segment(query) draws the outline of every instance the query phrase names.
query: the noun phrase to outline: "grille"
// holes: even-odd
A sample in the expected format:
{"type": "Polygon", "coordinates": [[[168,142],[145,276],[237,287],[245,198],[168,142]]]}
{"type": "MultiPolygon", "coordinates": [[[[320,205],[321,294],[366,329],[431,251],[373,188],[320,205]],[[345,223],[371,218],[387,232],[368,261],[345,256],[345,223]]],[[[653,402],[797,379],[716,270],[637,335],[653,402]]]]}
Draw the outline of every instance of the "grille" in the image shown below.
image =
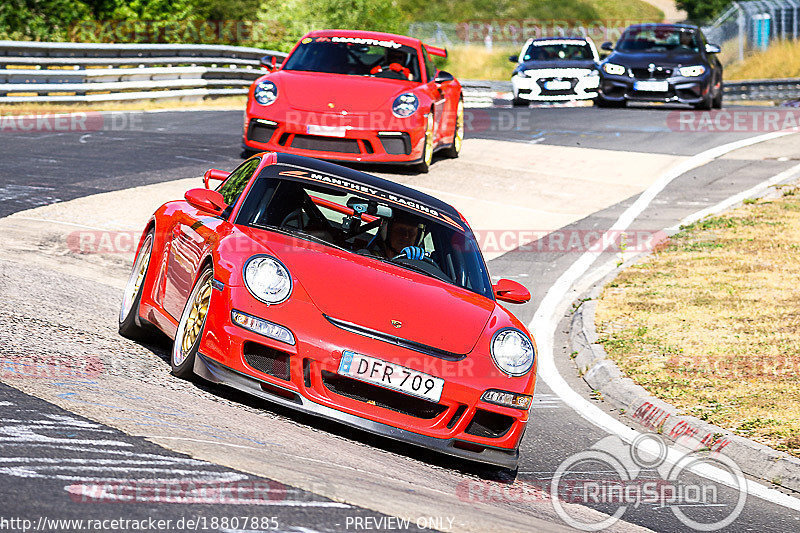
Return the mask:
{"type": "Polygon", "coordinates": [[[649,80],[647,79],[663,80],[668,78],[672,76],[672,69],[668,68],[656,67],[652,75],[647,68],[632,68],[631,70],[635,78],[649,80]]]}
{"type": "Polygon", "coordinates": [[[336,394],[418,418],[425,419],[433,419],[447,410],[446,406],[366,383],[323,370],[321,374],[323,383],[328,390],[336,394]]]}
{"type": "Polygon", "coordinates": [[[271,126],[258,123],[251,120],[248,131],[248,139],[258,142],[263,143],[269,142],[274,132],[277,128],[277,126],[271,126]]]}
{"type": "Polygon", "coordinates": [[[290,381],[290,354],[253,342],[245,342],[243,349],[243,353],[245,360],[249,366],[263,373],[286,381],[290,381]]]}
{"type": "Polygon", "coordinates": [[[357,140],[353,139],[307,135],[302,135],[296,134],[292,141],[291,147],[297,149],[358,154],[360,151],[357,140]]]}
{"type": "Polygon", "coordinates": [[[575,88],[578,82],[578,78],[561,78],[560,81],[566,81],[570,83],[570,88],[566,89],[550,90],[552,89],[545,89],[545,83],[549,81],[554,81],[556,78],[545,78],[537,80],[537,83],[540,87],[540,95],[549,95],[553,96],[560,95],[571,95],[575,94],[575,88]]]}
{"type": "Polygon", "coordinates": [[[507,433],[511,427],[514,421],[513,417],[479,409],[478,408],[473,418],[466,430],[466,433],[471,435],[490,438],[497,438],[501,437],[507,433]]]}
{"type": "Polygon", "coordinates": [[[401,135],[395,136],[380,136],[380,141],[386,153],[393,155],[409,155],[411,152],[411,146],[410,137],[406,132],[401,135]]]}

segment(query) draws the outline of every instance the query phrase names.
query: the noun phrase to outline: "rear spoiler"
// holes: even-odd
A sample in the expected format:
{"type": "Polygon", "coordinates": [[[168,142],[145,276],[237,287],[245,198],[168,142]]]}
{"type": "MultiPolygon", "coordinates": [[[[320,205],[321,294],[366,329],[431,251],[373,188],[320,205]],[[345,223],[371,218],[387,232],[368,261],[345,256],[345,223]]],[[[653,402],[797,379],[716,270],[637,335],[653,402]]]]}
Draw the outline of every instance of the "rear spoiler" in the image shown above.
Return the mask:
{"type": "Polygon", "coordinates": [[[441,56],[439,57],[447,58],[448,54],[447,50],[445,48],[441,48],[432,46],[426,46],[426,49],[430,55],[441,56]]]}

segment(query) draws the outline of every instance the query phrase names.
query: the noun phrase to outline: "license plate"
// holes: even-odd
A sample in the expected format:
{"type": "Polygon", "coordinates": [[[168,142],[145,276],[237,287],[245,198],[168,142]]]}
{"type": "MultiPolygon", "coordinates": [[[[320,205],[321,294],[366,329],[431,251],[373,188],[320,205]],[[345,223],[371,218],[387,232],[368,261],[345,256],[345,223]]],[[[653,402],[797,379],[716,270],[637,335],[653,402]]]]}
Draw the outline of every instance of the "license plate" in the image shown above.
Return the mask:
{"type": "Polygon", "coordinates": [[[669,85],[667,81],[636,81],[634,84],[634,90],[640,91],[657,92],[667,92],[669,89],[669,85]]]}
{"type": "Polygon", "coordinates": [[[346,127],[333,126],[313,125],[307,125],[307,133],[313,135],[320,135],[334,137],[345,137],[347,129],[346,127]]]}
{"type": "Polygon", "coordinates": [[[571,89],[572,85],[571,82],[560,80],[552,80],[544,82],[544,88],[547,90],[564,90],[571,89]]]}
{"type": "Polygon", "coordinates": [[[338,369],[338,374],[354,378],[362,381],[436,402],[440,401],[444,383],[442,379],[389,362],[350,351],[344,351],[338,369]]]}

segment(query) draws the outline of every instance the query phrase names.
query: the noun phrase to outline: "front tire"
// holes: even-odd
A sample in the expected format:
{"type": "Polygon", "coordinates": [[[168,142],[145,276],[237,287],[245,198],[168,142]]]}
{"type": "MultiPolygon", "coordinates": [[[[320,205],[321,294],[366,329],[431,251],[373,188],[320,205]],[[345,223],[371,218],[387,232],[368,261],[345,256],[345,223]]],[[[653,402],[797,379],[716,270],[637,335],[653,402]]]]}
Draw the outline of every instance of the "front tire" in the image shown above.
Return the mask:
{"type": "Polygon", "coordinates": [[[206,265],[199,276],[190,294],[181,316],[172,349],[170,361],[173,375],[188,380],[194,376],[193,370],[195,358],[203,335],[212,292],[213,268],[206,265]]]}
{"type": "Polygon", "coordinates": [[[624,100],[618,101],[613,101],[607,100],[601,96],[597,96],[593,101],[595,106],[601,108],[621,108],[626,107],[627,101],[623,99],[624,100]]]}
{"type": "Polygon", "coordinates": [[[420,173],[428,173],[433,160],[433,130],[434,122],[433,109],[428,116],[426,125],[425,140],[423,151],[422,162],[417,165],[417,168],[420,173]]]}
{"type": "Polygon", "coordinates": [[[124,290],[119,319],[119,332],[122,336],[134,340],[145,340],[149,336],[146,328],[142,326],[139,316],[140,303],[149,267],[155,233],[152,228],[147,234],[143,243],[138,252],[128,281],[124,290]]]}
{"type": "Polygon", "coordinates": [[[715,109],[722,109],[723,105],[723,100],[724,86],[722,80],[720,82],[717,95],[714,98],[712,102],[712,107],[715,109]]]}
{"type": "Polygon", "coordinates": [[[447,148],[444,152],[445,157],[456,158],[459,156],[463,143],[465,130],[464,123],[464,108],[463,97],[460,98],[457,106],[456,119],[456,123],[454,129],[453,143],[451,147],[447,148]]]}

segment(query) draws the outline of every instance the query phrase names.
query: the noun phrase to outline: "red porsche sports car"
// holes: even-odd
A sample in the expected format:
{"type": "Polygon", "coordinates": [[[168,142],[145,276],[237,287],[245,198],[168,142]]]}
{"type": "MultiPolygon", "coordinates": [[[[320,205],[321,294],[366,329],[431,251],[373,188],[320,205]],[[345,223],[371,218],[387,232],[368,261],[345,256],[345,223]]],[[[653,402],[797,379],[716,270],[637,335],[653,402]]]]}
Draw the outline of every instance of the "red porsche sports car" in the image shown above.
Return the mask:
{"type": "Polygon", "coordinates": [[[363,31],[323,30],[311,32],[301,39],[280,66],[270,55],[261,61],[271,72],[256,80],[250,88],[245,117],[243,142],[244,152],[269,151],[286,152],[329,160],[373,163],[418,164],[421,171],[427,171],[435,151],[442,150],[450,157],[458,157],[464,134],[464,115],[461,85],[450,73],[437,70],[430,58],[431,54],[446,57],[446,50],[422,44],[418,39],[391,34],[363,31]]]}
{"type": "Polygon", "coordinates": [[[121,307],[118,330],[127,337],[144,338],[153,326],[174,339],[171,357],[172,373],[181,377],[196,375],[298,410],[328,418],[378,434],[472,460],[514,468],[518,458],[518,446],[528,420],[536,376],[535,344],[524,325],[496,301],[523,303],[531,297],[526,287],[506,279],[493,285],[473,234],[465,219],[451,205],[401,185],[334,164],[289,154],[261,153],[249,159],[231,173],[210,169],[205,177],[206,188],[188,190],[183,200],[166,203],[155,212],[143,233],[121,307]],[[208,188],[211,179],[224,180],[214,191],[208,188]]]}

